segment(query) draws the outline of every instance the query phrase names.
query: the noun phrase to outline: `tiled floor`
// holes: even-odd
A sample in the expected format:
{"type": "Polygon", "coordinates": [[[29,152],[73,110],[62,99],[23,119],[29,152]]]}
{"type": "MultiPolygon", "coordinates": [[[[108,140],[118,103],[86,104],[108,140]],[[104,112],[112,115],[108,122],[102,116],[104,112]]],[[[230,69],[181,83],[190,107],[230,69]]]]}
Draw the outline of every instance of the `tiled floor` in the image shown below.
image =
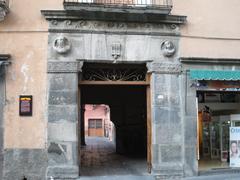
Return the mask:
{"type": "Polygon", "coordinates": [[[87,145],[81,149],[81,166],[82,164],[81,171],[81,175],[84,176],[97,176],[120,175],[148,175],[147,170],[147,166],[146,159],[144,159],[130,158],[125,156],[119,155],[115,153],[115,145],[106,138],[94,137],[87,137],[86,139],[86,143],[87,145]]]}

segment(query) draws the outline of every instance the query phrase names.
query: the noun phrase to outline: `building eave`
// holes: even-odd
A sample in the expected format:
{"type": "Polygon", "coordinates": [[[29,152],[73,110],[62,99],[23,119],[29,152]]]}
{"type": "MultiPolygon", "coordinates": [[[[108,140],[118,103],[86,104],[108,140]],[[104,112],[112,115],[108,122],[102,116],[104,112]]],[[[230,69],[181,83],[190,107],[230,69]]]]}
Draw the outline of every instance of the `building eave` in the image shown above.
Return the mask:
{"type": "Polygon", "coordinates": [[[136,12],[116,12],[116,10],[103,11],[99,10],[92,11],[94,10],[84,9],[86,10],[41,10],[42,15],[44,16],[46,20],[86,20],[107,21],[127,22],[146,23],[161,23],[178,24],[182,24],[186,23],[186,16],[172,15],[163,14],[156,11],[153,12],[144,10],[139,11],[133,10],[136,12]]]}

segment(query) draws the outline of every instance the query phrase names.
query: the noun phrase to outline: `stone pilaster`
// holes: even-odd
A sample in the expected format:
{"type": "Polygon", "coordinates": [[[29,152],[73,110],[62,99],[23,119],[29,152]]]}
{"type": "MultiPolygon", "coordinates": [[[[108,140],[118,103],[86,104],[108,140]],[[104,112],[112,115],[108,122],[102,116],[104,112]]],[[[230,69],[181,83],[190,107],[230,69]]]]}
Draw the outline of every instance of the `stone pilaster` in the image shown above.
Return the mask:
{"type": "Polygon", "coordinates": [[[149,72],[152,72],[152,114],[152,159],[153,171],[154,173],[163,177],[168,177],[170,176],[179,177],[183,176],[183,147],[183,124],[181,116],[181,109],[180,86],[180,79],[181,67],[179,64],[165,63],[152,63],[148,64],[148,68],[149,72]]]}
{"type": "Polygon", "coordinates": [[[78,163],[78,73],[81,69],[82,63],[75,61],[59,61],[49,61],[48,64],[48,172],[47,176],[57,178],[77,178],[79,174],[78,163]]]}
{"type": "Polygon", "coordinates": [[[197,118],[198,114],[197,113],[196,88],[191,86],[192,83],[190,79],[189,74],[188,75],[186,70],[183,75],[182,78],[182,86],[184,96],[184,100],[182,110],[183,108],[184,128],[184,145],[185,169],[184,167],[185,172],[185,176],[190,176],[197,175],[198,171],[197,150],[196,151],[197,137],[197,118]]]}

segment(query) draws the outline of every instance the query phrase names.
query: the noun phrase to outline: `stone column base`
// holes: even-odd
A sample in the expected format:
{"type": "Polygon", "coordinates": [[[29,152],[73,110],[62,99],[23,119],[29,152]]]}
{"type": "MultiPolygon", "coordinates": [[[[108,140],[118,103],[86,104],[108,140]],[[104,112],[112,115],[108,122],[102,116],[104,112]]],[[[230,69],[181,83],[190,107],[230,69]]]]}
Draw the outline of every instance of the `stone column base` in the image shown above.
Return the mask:
{"type": "Polygon", "coordinates": [[[29,180],[45,180],[46,178],[47,159],[47,153],[45,149],[5,149],[4,153],[3,174],[3,179],[6,180],[16,180],[23,179],[24,177],[28,179],[29,180]]]}
{"type": "Polygon", "coordinates": [[[63,180],[61,179],[68,180],[75,179],[79,177],[79,167],[77,166],[69,166],[65,165],[67,166],[49,166],[47,170],[47,179],[51,179],[52,176],[54,179],[55,180],[63,180]]]}

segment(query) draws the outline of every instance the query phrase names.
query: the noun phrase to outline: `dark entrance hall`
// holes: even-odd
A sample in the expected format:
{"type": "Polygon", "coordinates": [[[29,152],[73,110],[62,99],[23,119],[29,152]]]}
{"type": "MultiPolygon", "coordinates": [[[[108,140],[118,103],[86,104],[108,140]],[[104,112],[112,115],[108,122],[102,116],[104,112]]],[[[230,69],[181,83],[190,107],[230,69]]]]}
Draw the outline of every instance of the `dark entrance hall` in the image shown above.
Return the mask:
{"type": "MultiPolygon", "coordinates": [[[[93,176],[116,175],[125,175],[129,174],[140,175],[147,174],[147,105],[146,86],[140,85],[80,85],[80,97],[81,107],[84,107],[84,104],[107,104],[110,108],[110,118],[115,127],[116,133],[114,142],[110,142],[107,138],[93,137],[85,137],[83,133],[85,129],[81,129],[81,150],[80,148],[81,159],[80,176],[93,176]]],[[[82,127],[84,127],[84,120],[82,117],[81,122],[82,127]]]]}

